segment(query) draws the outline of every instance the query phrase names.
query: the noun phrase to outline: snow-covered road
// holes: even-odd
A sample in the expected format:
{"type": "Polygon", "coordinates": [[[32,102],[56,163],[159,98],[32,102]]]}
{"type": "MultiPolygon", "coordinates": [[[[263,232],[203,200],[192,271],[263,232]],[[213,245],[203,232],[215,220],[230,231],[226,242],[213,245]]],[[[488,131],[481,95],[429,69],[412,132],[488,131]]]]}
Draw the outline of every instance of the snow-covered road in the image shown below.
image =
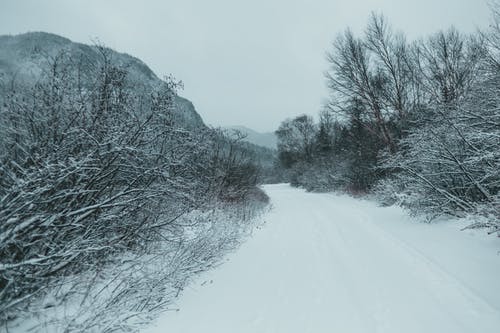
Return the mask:
{"type": "Polygon", "coordinates": [[[336,332],[343,333],[369,332],[422,333],[500,332],[500,239],[471,231],[460,232],[456,223],[423,224],[414,222],[398,208],[381,208],[370,202],[329,194],[312,194],[284,185],[264,186],[275,208],[266,217],[267,223],[219,268],[205,274],[180,297],[177,306],[180,310],[167,312],[143,333],[308,333],[336,332]]]}

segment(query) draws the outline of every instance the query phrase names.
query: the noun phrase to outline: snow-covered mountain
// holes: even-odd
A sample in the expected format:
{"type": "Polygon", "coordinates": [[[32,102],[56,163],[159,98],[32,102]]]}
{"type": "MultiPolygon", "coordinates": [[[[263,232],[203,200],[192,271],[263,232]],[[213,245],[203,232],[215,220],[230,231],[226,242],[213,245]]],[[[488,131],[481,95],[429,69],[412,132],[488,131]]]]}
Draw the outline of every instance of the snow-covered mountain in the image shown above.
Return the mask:
{"type": "Polygon", "coordinates": [[[246,135],[245,140],[256,145],[257,145],[272,149],[276,149],[277,145],[277,139],[275,134],[271,132],[265,133],[261,133],[251,129],[244,126],[230,126],[225,129],[232,130],[236,130],[241,132],[246,135]]]}
{"type": "MultiPolygon", "coordinates": [[[[23,82],[34,83],[54,58],[64,52],[72,59],[79,62],[80,67],[91,67],[103,61],[98,47],[74,42],[58,35],[44,32],[31,32],[17,35],[0,35],[0,84],[9,85],[13,79],[16,83],[23,82]]],[[[134,90],[142,89],[146,91],[151,91],[156,87],[160,85],[161,81],[146,64],[139,59],[125,53],[120,53],[106,48],[111,58],[112,63],[127,69],[127,78],[134,90]]],[[[205,126],[200,115],[196,111],[192,103],[183,97],[177,96],[175,117],[181,126],[192,129],[205,126]]]]}

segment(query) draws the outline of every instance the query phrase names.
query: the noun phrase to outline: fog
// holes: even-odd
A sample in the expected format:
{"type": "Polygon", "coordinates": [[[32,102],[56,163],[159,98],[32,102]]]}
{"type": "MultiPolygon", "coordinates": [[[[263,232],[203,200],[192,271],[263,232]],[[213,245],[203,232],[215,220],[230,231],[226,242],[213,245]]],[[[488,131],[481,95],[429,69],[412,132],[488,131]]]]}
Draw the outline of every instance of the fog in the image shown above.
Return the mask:
{"type": "Polygon", "coordinates": [[[488,26],[489,10],[487,2],[482,0],[416,0],[352,0],[348,1],[332,0],[263,0],[245,1],[223,0],[141,1],[119,0],[50,0],[46,1],[0,0],[0,34],[15,34],[31,31],[45,31],[59,34],[78,42],[91,43],[97,39],[120,52],[126,52],[142,59],[160,76],[171,74],[184,82],[185,88],[180,94],[193,101],[206,123],[213,125],[243,125],[259,131],[273,131],[283,119],[304,113],[317,114],[328,95],[323,75],[327,67],[325,55],[336,35],[348,27],[361,34],[371,11],[384,13],[395,29],[404,31],[410,38],[417,38],[453,25],[466,33],[488,26]]]}

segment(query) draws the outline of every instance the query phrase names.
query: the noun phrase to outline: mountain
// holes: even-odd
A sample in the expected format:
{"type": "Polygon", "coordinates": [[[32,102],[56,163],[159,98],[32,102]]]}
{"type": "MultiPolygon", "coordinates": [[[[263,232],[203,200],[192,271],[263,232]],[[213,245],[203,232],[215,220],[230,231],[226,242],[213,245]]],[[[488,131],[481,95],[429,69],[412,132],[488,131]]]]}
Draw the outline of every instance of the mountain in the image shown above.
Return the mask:
{"type": "Polygon", "coordinates": [[[272,149],[277,149],[277,139],[275,134],[271,132],[265,133],[261,133],[253,130],[244,126],[230,126],[225,129],[231,130],[235,130],[240,132],[246,135],[245,140],[256,145],[257,145],[272,149]]]}
{"type": "MultiPolygon", "coordinates": [[[[112,64],[126,69],[130,89],[136,90],[141,89],[149,93],[160,86],[162,82],[146,64],[139,59],[125,53],[120,53],[113,50],[96,45],[89,45],[73,42],[66,38],[54,34],[42,32],[30,32],[17,35],[6,35],[0,36],[0,85],[9,85],[13,82],[18,83],[33,83],[37,81],[48,67],[52,60],[64,53],[64,54],[84,68],[93,68],[103,62],[103,49],[111,60],[112,64]]],[[[176,96],[175,103],[174,117],[178,124],[186,128],[193,129],[205,126],[201,117],[196,111],[192,103],[183,97],[176,96]]]]}

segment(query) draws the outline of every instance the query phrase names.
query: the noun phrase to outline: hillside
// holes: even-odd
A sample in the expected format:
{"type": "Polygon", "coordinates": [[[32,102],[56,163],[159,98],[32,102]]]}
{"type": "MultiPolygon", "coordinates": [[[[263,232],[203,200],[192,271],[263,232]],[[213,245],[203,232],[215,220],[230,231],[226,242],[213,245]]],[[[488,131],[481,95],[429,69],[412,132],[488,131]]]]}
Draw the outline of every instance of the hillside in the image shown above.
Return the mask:
{"type": "Polygon", "coordinates": [[[243,126],[230,126],[226,128],[229,130],[236,130],[241,132],[246,135],[245,140],[250,143],[272,149],[276,149],[277,145],[277,139],[275,134],[271,132],[265,133],[258,132],[247,127],[243,126]]]}
{"type": "MultiPolygon", "coordinates": [[[[12,36],[8,35],[0,36],[0,86],[8,87],[13,83],[33,83],[43,74],[43,70],[57,57],[63,53],[76,62],[84,69],[95,68],[102,62],[102,56],[97,45],[89,45],[73,42],[66,38],[57,35],[44,32],[31,32],[12,36]]],[[[116,65],[127,69],[128,89],[139,90],[148,92],[153,90],[161,84],[161,80],[146,64],[139,59],[125,53],[121,53],[105,48],[111,58],[111,62],[116,65]]],[[[192,103],[183,97],[176,96],[176,121],[184,127],[193,129],[205,126],[200,115],[196,111],[192,103]]],[[[90,82],[93,78],[87,78],[90,82]]]]}

